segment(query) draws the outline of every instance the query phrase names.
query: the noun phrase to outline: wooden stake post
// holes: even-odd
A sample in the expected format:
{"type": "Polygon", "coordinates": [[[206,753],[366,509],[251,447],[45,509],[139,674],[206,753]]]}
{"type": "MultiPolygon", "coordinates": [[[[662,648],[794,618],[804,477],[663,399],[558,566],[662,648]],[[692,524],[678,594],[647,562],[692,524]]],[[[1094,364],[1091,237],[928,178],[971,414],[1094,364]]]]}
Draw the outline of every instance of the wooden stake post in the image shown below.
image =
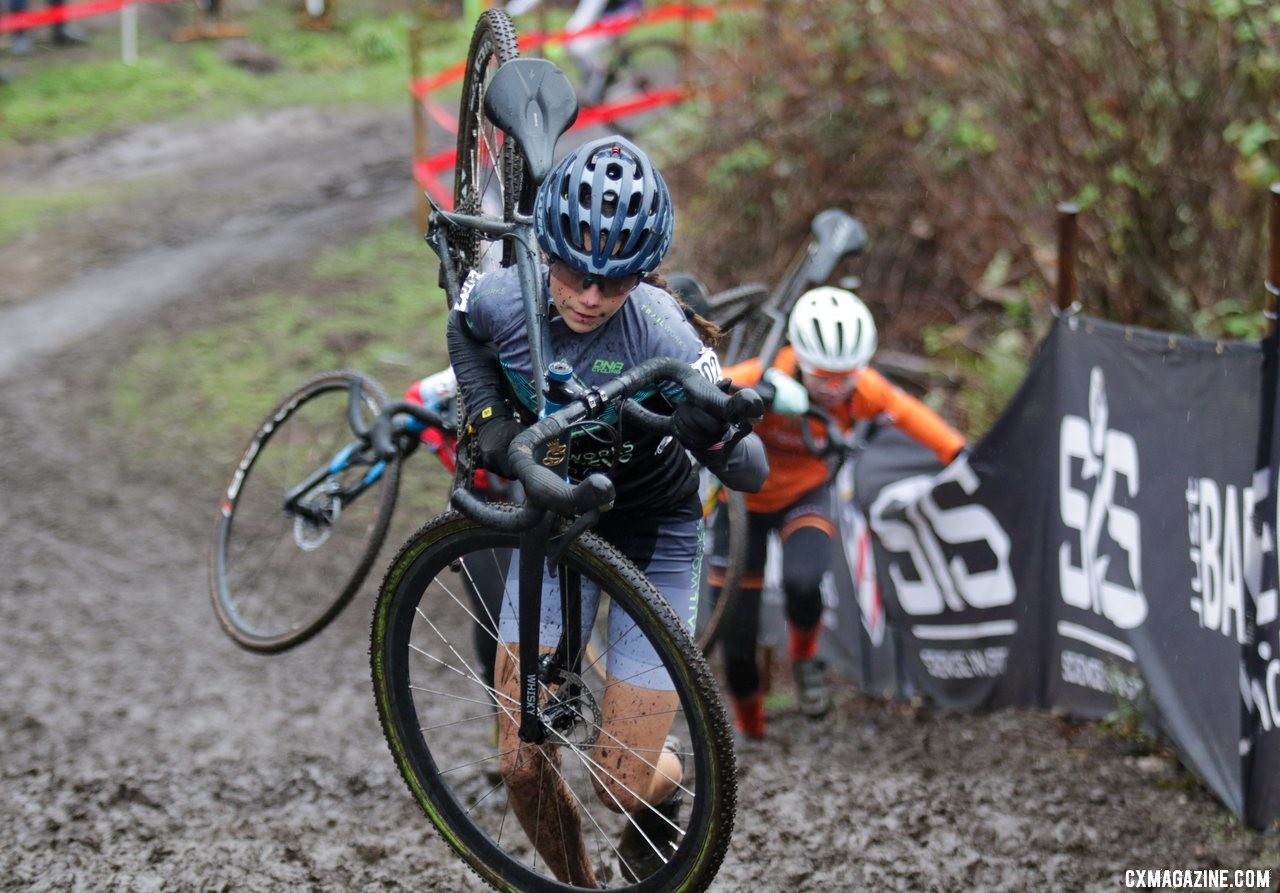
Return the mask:
{"type": "Polygon", "coordinates": [[[1058,217],[1058,260],[1056,305],[1059,312],[1070,312],[1077,303],[1075,273],[1074,268],[1076,247],[1078,206],[1073,203],[1061,203],[1057,205],[1058,217]]]}
{"type": "Polygon", "coordinates": [[[1264,312],[1266,319],[1266,334],[1271,334],[1275,328],[1277,311],[1277,300],[1280,295],[1280,182],[1272,184],[1270,188],[1268,235],[1269,244],[1267,277],[1265,283],[1266,294],[1264,312]]]}

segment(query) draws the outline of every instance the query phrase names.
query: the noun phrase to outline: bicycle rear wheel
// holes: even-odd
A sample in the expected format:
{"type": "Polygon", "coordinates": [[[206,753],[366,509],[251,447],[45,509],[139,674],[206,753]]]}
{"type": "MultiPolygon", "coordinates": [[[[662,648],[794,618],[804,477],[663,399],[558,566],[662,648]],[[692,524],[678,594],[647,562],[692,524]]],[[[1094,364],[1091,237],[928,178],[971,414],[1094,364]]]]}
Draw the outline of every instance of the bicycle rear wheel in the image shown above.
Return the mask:
{"type": "Polygon", "coordinates": [[[706,300],[708,307],[707,317],[725,331],[731,330],[755,313],[769,296],[768,287],[760,283],[746,283],[709,296],[706,300]]]}
{"type": "Polygon", "coordinates": [[[749,520],[745,499],[740,492],[727,489],[717,480],[713,479],[703,500],[705,529],[709,532],[715,531],[720,524],[727,524],[727,543],[724,556],[704,557],[704,573],[695,634],[696,643],[704,653],[710,653],[721,630],[725,618],[732,615],[741,592],[741,583],[745,566],[749,532],[749,520]],[[709,580],[713,562],[723,575],[715,599],[711,598],[711,587],[709,580]]]}
{"type": "Polygon", "coordinates": [[[400,469],[398,458],[385,464],[379,476],[353,500],[343,498],[373,470],[369,457],[357,454],[339,468],[332,465],[342,449],[356,439],[348,423],[347,407],[351,382],[359,380],[369,421],[387,401],[379,384],[350,371],[332,371],[314,377],[292,393],[266,417],[248,443],[222,501],[210,555],[210,592],[215,614],[226,633],[243,648],[260,653],[279,652],[303,643],[324,628],[356,594],[383,540],[396,502],[400,469]],[[286,506],[286,494],[315,474],[316,480],[291,508],[286,506]]]}
{"type": "MultiPolygon", "coordinates": [[[[472,598],[473,575],[495,566],[493,550],[515,548],[518,536],[487,529],[456,513],[446,513],[426,525],[406,543],[390,566],[375,610],[371,650],[373,681],[379,714],[390,749],[411,792],[442,836],[480,877],[502,891],[554,891],[578,889],[553,878],[519,826],[497,769],[496,732],[500,714],[518,718],[519,704],[503,703],[475,656],[472,637],[477,623],[497,641],[495,618],[472,598]]],[[[682,743],[684,805],[679,814],[679,844],[664,866],[632,887],[645,890],[702,890],[711,882],[728,846],[736,799],[733,752],[728,723],[708,666],[667,604],[643,574],[603,541],[588,533],[569,546],[557,572],[600,585],[625,623],[649,639],[677,689],[678,706],[672,732],[682,743]]],[[[588,851],[594,855],[596,878],[612,889],[629,888],[621,873],[617,843],[630,818],[604,807],[592,784],[611,772],[594,757],[602,727],[606,677],[583,664],[559,686],[544,685],[540,697],[545,717],[557,706],[573,720],[552,726],[553,741],[542,752],[574,797],[588,851]]]]}
{"type": "MultiPolygon", "coordinates": [[[[466,63],[459,116],[455,174],[454,207],[456,211],[474,215],[482,213],[512,221],[523,181],[523,163],[514,141],[488,119],[483,107],[484,95],[498,67],[519,56],[516,33],[508,15],[500,9],[487,9],[481,15],[474,30],[466,63]]],[[[464,281],[470,270],[484,271],[514,262],[514,247],[510,242],[496,243],[485,238],[477,230],[458,231],[453,240],[459,254],[459,282],[464,281]]]]}

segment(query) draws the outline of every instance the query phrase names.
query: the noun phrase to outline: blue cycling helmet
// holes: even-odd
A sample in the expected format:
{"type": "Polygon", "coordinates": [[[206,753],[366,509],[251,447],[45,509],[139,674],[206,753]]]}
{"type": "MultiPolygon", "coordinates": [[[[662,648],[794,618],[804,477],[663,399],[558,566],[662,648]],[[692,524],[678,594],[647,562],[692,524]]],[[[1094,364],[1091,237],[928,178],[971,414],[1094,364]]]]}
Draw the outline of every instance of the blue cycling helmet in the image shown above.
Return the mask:
{"type": "Polygon", "coordinates": [[[666,184],[643,151],[621,136],[615,135],[587,142],[564,157],[541,185],[535,200],[534,223],[539,243],[545,252],[581,273],[611,278],[646,273],[656,268],[668,250],[674,226],[674,213],[666,184]]]}

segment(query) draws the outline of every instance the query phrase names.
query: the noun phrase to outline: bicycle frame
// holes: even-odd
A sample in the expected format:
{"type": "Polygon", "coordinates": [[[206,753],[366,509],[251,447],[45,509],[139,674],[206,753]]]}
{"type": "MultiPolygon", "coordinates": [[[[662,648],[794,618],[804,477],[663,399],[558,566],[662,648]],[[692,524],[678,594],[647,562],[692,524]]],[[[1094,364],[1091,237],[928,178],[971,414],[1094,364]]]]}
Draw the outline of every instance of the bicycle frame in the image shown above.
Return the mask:
{"type": "Polygon", "coordinates": [[[340,486],[327,492],[340,498],[340,505],[348,505],[376,483],[385,472],[388,461],[397,457],[403,459],[416,448],[417,440],[410,441],[407,446],[397,446],[394,434],[396,417],[407,414],[412,421],[398,429],[415,435],[428,428],[445,429],[444,421],[438,413],[426,407],[404,401],[394,401],[385,406],[371,425],[365,425],[361,412],[363,381],[355,378],[350,385],[348,401],[348,422],[356,438],[340,449],[327,464],[316,469],[286,493],[282,505],[284,511],[319,526],[331,523],[334,517],[323,509],[318,509],[303,498],[325,481],[353,467],[366,465],[370,468],[353,487],[345,488],[340,486]]]}
{"type": "MultiPolygon", "coordinates": [[[[767,369],[784,341],[788,314],[795,302],[806,289],[826,281],[842,259],[858,254],[866,247],[867,235],[864,226],[858,219],[837,208],[829,208],[816,215],[811,224],[811,239],[793,258],[781,281],[757,310],[761,317],[760,323],[768,325],[759,344],[758,354],[767,369]]],[[[726,349],[727,362],[734,363],[746,358],[742,353],[753,346],[746,339],[759,333],[759,325],[735,328],[726,349]]]]}
{"type": "Polygon", "coordinates": [[[521,193],[512,220],[445,211],[428,195],[431,209],[427,239],[442,261],[442,277],[451,305],[457,307],[464,283],[458,282],[448,238],[448,227],[473,230],[496,239],[511,240],[515,245],[515,260],[530,340],[531,366],[539,380],[534,389],[538,417],[545,415],[545,377],[549,340],[546,305],[542,298],[540,259],[532,215],[537,189],[551,169],[556,142],[578,116],[576,93],[561,69],[542,59],[515,59],[498,68],[484,98],[485,114],[517,145],[524,167],[521,193]]]}
{"type": "MultiPolygon", "coordinates": [[[[530,339],[531,365],[538,374],[545,375],[547,348],[549,338],[546,309],[540,300],[529,298],[541,294],[542,288],[540,261],[532,215],[518,208],[515,221],[506,221],[482,215],[471,215],[445,211],[432,202],[431,225],[428,238],[433,241],[432,246],[442,258],[442,264],[446,267],[447,247],[443,255],[437,241],[443,246],[447,246],[447,235],[441,222],[455,227],[475,230],[492,237],[510,239],[516,243],[516,264],[521,292],[524,297],[526,321],[529,332],[538,334],[530,339]]],[[[541,416],[545,410],[545,387],[535,387],[537,413],[541,416]]],[[[451,304],[456,306],[461,292],[462,283],[445,284],[450,293],[451,304]]],[[[446,274],[447,279],[454,279],[451,269],[446,274]]]]}

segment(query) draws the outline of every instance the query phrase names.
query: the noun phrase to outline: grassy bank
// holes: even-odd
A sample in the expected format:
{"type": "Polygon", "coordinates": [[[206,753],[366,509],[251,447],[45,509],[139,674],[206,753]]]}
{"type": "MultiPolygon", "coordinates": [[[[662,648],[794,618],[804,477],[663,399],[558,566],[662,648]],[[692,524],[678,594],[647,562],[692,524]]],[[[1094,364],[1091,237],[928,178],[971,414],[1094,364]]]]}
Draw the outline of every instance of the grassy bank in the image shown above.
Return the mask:
{"type": "Polygon", "coordinates": [[[193,462],[192,474],[208,477],[205,486],[220,486],[256,425],[285,394],[318,372],[334,368],[354,368],[378,380],[394,400],[413,381],[448,364],[443,337],[444,302],[436,288],[436,259],[402,220],[365,239],[321,254],[306,277],[286,290],[276,290],[231,301],[212,322],[176,332],[159,327],[143,336],[110,377],[106,421],[115,429],[131,431],[140,464],[183,455],[208,461],[193,462]]]}
{"type": "MultiPolygon", "coordinates": [[[[139,38],[139,59],[131,66],[120,61],[120,34],[109,17],[85,22],[94,31],[91,45],[71,50],[41,50],[17,63],[6,61],[6,68],[16,74],[15,83],[0,93],[0,143],[31,143],[128,127],[140,123],[198,117],[205,121],[250,110],[302,104],[357,102],[391,103],[405,100],[409,78],[408,32],[415,19],[410,10],[374,0],[343,0],[335,13],[333,31],[315,31],[299,28],[293,4],[233,4],[232,19],[248,29],[247,39],[177,43],[169,38],[179,24],[197,21],[194,12],[185,6],[156,9],[139,38]]],[[[431,20],[421,63],[428,72],[457,61],[465,55],[471,25],[457,18],[431,20]]]]}

